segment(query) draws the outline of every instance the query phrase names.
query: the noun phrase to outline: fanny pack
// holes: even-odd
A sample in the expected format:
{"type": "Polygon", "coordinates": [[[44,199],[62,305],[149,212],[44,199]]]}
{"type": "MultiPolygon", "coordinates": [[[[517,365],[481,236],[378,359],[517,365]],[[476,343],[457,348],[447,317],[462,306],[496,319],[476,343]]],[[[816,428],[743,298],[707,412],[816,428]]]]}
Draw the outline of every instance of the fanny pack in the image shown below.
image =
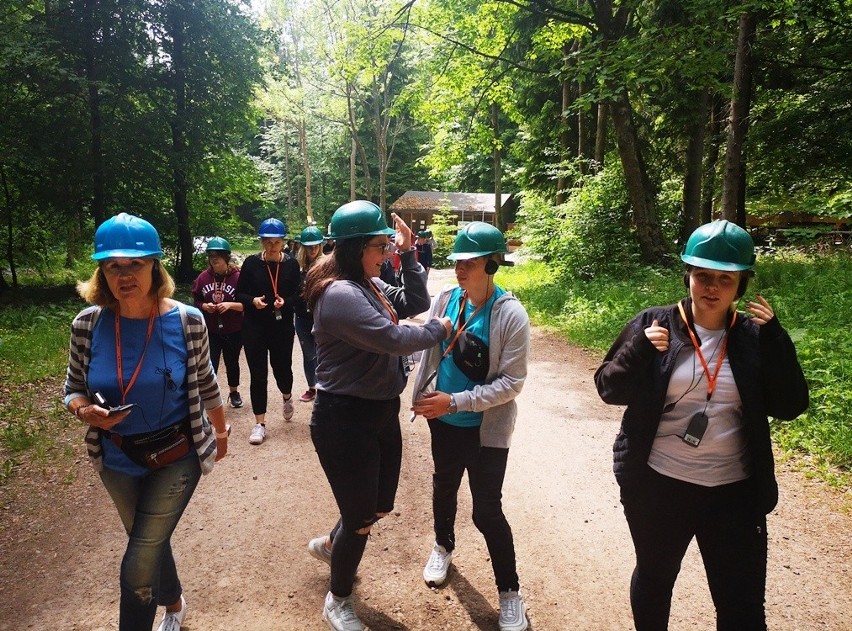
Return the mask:
{"type": "Polygon", "coordinates": [[[136,464],[152,470],[159,469],[175,462],[187,455],[192,447],[192,442],[188,421],[184,420],[179,423],[157,431],[123,436],[106,430],[102,430],[103,434],[136,464]]]}
{"type": "Polygon", "coordinates": [[[452,351],[453,361],[462,373],[472,381],[485,381],[489,371],[489,347],[483,340],[471,332],[464,330],[458,337],[452,351]]]}

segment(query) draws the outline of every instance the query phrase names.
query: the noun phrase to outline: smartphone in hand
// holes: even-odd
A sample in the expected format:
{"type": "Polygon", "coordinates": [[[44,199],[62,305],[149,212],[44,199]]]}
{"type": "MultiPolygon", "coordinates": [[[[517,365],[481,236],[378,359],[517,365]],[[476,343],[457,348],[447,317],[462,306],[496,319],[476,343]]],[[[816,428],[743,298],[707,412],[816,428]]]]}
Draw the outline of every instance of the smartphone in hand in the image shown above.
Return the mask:
{"type": "Polygon", "coordinates": [[[99,392],[95,392],[93,395],[95,402],[98,406],[108,409],[109,416],[113,416],[135,407],[136,404],[124,404],[116,406],[110,406],[104,396],[99,392]]]}

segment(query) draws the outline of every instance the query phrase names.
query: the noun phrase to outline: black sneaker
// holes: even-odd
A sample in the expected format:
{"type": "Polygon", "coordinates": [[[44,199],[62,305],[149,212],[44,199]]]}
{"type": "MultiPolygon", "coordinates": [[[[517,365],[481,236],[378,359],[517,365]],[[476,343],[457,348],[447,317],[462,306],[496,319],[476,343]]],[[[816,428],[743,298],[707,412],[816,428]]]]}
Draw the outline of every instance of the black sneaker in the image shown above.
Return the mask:
{"type": "Polygon", "coordinates": [[[228,396],[231,407],[236,408],[240,408],[243,406],[243,402],[238,391],[231,391],[228,396]]]}

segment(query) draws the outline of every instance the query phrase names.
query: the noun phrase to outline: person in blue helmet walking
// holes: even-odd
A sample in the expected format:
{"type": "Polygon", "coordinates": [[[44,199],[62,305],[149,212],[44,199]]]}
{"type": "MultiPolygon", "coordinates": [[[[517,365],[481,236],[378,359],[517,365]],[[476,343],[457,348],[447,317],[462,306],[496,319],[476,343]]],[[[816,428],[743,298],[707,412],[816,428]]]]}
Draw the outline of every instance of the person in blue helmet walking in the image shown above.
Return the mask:
{"type": "Polygon", "coordinates": [[[210,361],[207,330],[202,312],[173,300],[174,283],[160,260],[163,254],[156,229],[142,218],[122,213],[105,221],[96,231],[93,259],[99,264],[88,281],[77,284],[80,295],[91,305],[75,316],[71,328],[69,360],[64,387],[66,409],[87,426],[86,443],[88,454],[117,510],[129,538],[120,568],[119,631],[150,631],[159,604],[167,609],[157,631],[178,631],[188,611],[170,540],[202,474],[209,473],[228,450],[228,430],[217,380],[210,361]]]}
{"type": "Polygon", "coordinates": [[[300,285],[299,263],[284,251],[286,227],[280,220],[270,218],[261,222],[258,231],[262,252],[245,257],[237,286],[236,298],[244,305],[243,344],[250,375],[250,400],[255,422],[249,438],[250,445],[261,445],[267,436],[266,417],[268,399],[268,369],[271,364],[275,381],[283,399],[283,418],[289,422],[293,416],[292,387],[293,383],[292,354],[295,336],[294,317],[294,306],[300,285]]]}
{"type": "Polygon", "coordinates": [[[450,339],[425,351],[414,383],[413,412],[428,419],[434,468],[432,495],[435,543],[423,570],[424,582],[433,587],[446,582],[456,546],[455,527],[458,491],[466,470],[473,503],[473,522],[485,538],[498,593],[500,631],[524,631],[529,625],[519,583],[512,530],[502,508],[502,490],[517,413],[516,399],[526,379],[530,339],[529,317],[519,300],[493,282],[500,265],[512,265],[504,258],[508,250],[501,230],[485,222],[471,222],[458,231],[449,260],[454,261],[457,285],[444,287],[432,304],[430,316],[447,316],[454,324],[450,339]]]}
{"type": "Polygon", "coordinates": [[[759,295],[745,304],[748,314],[736,312],[737,301],[745,294],[755,261],[754,245],[745,229],[721,219],[695,229],[681,253],[687,297],[676,304],[645,309],[626,324],[593,377],[604,402],[626,407],[614,446],[614,470],[637,559],[629,589],[636,631],[661,631],[668,628],[672,592],[687,546],[696,537],[716,610],[718,631],[764,631],[767,627],[764,606],[767,564],[767,516],[779,499],[767,416],[791,420],[808,409],[809,391],[791,339],[766,299],[759,295]]]}
{"type": "Polygon", "coordinates": [[[370,201],[358,200],[339,207],[331,218],[330,234],[337,241],[332,254],[311,269],[307,277],[304,296],[313,314],[317,353],[317,391],[311,422],[311,437],[336,501],[341,518],[328,534],[310,540],[307,551],[314,557],[330,565],[330,580],[321,615],[333,631],[360,631],[364,629],[354,609],[352,594],[354,580],[373,524],[393,509],[400,474],[402,442],[399,420],[400,396],[405,387],[411,364],[408,355],[438,343],[447,337],[450,323],[446,318],[430,320],[421,326],[408,326],[399,322],[424,311],[430,306],[425,274],[416,260],[410,228],[394,213],[397,245],[402,252],[402,287],[392,287],[377,278],[395,231],[387,226],[382,210],[370,201]]]}

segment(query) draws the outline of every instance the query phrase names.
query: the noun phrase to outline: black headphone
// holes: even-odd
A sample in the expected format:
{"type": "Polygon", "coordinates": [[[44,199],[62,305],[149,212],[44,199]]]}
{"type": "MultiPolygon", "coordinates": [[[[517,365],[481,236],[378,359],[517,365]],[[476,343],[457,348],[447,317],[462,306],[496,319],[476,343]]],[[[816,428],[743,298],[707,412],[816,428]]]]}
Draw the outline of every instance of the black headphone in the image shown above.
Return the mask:
{"type": "Polygon", "coordinates": [[[159,289],[162,279],[159,266],[160,262],[155,260],[152,269],[152,282],[155,288],[159,289]]]}
{"type": "Polygon", "coordinates": [[[486,263],[484,270],[487,275],[495,275],[499,268],[499,263],[493,259],[489,259],[486,263]]]}

